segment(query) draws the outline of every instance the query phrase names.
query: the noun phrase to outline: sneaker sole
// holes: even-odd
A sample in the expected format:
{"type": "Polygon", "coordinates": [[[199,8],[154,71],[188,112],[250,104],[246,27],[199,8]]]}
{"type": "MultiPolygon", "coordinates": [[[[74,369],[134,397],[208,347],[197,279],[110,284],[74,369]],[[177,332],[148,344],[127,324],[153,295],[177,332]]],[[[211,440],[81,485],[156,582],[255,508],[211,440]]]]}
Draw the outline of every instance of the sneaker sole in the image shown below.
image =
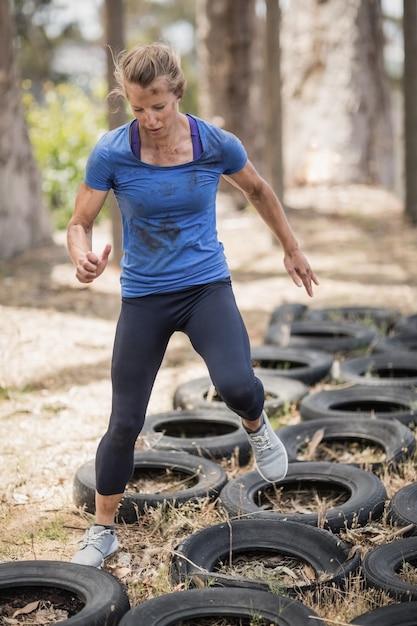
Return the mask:
{"type": "Polygon", "coordinates": [[[285,479],[286,476],[288,472],[288,463],[287,461],[285,472],[281,477],[272,479],[265,476],[259,468],[256,462],[255,463],[256,469],[260,476],[267,482],[271,483],[271,484],[279,482],[285,479]]]}

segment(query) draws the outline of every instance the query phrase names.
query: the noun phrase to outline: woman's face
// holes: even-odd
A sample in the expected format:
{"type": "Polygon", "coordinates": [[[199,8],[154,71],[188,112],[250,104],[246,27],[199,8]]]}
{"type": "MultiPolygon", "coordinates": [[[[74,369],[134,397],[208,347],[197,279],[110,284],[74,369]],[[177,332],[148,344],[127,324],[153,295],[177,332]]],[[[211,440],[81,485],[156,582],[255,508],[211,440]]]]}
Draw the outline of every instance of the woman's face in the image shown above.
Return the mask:
{"type": "Polygon", "coordinates": [[[166,80],[162,78],[156,80],[145,88],[135,83],[126,83],[125,88],[126,94],[133,113],[139,123],[141,130],[150,137],[157,139],[166,137],[175,122],[177,121],[179,112],[178,105],[180,98],[168,89],[168,85],[166,80]]]}

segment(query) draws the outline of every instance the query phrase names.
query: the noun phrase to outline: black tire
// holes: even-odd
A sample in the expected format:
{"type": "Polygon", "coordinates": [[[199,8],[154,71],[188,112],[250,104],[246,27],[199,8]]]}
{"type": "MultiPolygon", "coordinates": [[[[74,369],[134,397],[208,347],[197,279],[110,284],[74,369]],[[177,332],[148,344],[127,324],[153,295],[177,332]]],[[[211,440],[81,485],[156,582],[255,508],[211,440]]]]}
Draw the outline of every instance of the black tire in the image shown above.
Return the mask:
{"type": "Polygon", "coordinates": [[[385,488],[380,479],[372,473],[350,465],[345,465],[328,462],[306,462],[302,463],[290,463],[287,476],[274,486],[268,483],[254,470],[228,482],[222,490],[220,496],[220,502],[232,518],[243,517],[296,521],[338,532],[355,524],[360,526],[379,519],[382,515],[387,495],[385,488]],[[339,505],[328,509],[323,516],[321,512],[293,513],[283,513],[273,510],[267,510],[268,494],[274,494],[276,490],[282,488],[282,492],[304,489],[313,487],[324,490],[332,489],[346,496],[346,500],[339,505]]]}
{"type": "Polygon", "coordinates": [[[269,322],[269,325],[271,325],[282,322],[289,322],[301,320],[307,315],[308,311],[308,306],[304,304],[300,303],[287,303],[278,306],[272,311],[269,322]]]}
{"type": "Polygon", "coordinates": [[[400,332],[417,332],[417,313],[402,317],[396,322],[394,326],[394,330],[400,332]]]}
{"type": "Polygon", "coordinates": [[[331,307],[319,309],[310,309],[305,318],[312,321],[325,320],[338,322],[361,323],[371,323],[386,334],[401,317],[400,312],[395,310],[382,307],[350,306],[342,306],[340,307],[331,307]]]}
{"type": "MultiPolygon", "coordinates": [[[[312,420],[284,427],[276,431],[287,450],[289,461],[302,461],[299,457],[302,448],[312,440],[317,431],[323,430],[322,442],[335,441],[364,441],[376,444],[385,451],[385,459],[380,462],[363,463],[367,467],[371,467],[374,471],[383,467],[395,468],[399,463],[409,458],[414,454],[416,447],[416,440],[413,432],[405,425],[395,420],[354,417],[347,421],[336,418],[332,418],[312,420]]],[[[360,466],[356,462],[351,465],[360,466]]]]}
{"type": "Polygon", "coordinates": [[[314,321],[303,320],[285,324],[276,324],[269,326],[264,337],[264,343],[286,347],[292,347],[323,350],[332,354],[349,352],[370,347],[377,341],[379,334],[375,329],[363,324],[356,324],[344,322],[314,321]]]}
{"type": "Polygon", "coordinates": [[[376,354],[366,357],[359,357],[345,360],[340,363],[340,377],[342,381],[381,387],[386,385],[391,386],[412,387],[417,386],[417,361],[414,355],[392,354],[394,355],[380,354],[376,354]]]}
{"type": "MultiPolygon", "coordinates": [[[[138,522],[138,513],[143,513],[150,507],[155,507],[165,504],[176,506],[188,501],[197,501],[202,498],[216,499],[227,480],[227,475],[221,466],[208,459],[186,453],[157,451],[140,451],[135,453],[134,462],[134,470],[138,477],[149,472],[159,470],[178,473],[195,481],[193,485],[177,491],[156,493],[142,493],[126,490],[118,510],[118,521],[123,521],[128,524],[138,522]]],[[[89,461],[78,469],[75,476],[73,486],[73,498],[76,505],[83,508],[90,513],[95,513],[95,461],[89,461]]]]}
{"type": "MultiPolygon", "coordinates": [[[[260,375],[259,377],[264,386],[265,394],[265,402],[264,407],[265,411],[268,415],[272,415],[283,409],[287,404],[298,402],[308,392],[308,388],[300,381],[270,374],[272,375],[260,375]]],[[[209,377],[203,377],[181,384],[175,391],[173,401],[174,409],[186,409],[191,410],[202,409],[231,411],[215,392],[213,400],[209,400],[212,384],[209,377]]]]}
{"type": "Polygon", "coordinates": [[[409,531],[408,535],[417,535],[417,483],[410,483],[396,492],[391,499],[388,505],[387,512],[387,521],[395,526],[405,527],[411,524],[414,525],[413,529],[409,531]]]}
{"type": "Polygon", "coordinates": [[[243,465],[248,463],[251,457],[251,447],[246,432],[243,427],[241,419],[230,411],[217,411],[202,409],[193,410],[176,410],[147,416],[141,434],[146,440],[148,445],[153,449],[180,451],[201,456],[212,459],[221,459],[232,456],[237,450],[239,463],[243,465]]]}
{"type": "Polygon", "coordinates": [[[408,583],[401,579],[399,572],[401,567],[409,563],[415,566],[417,559],[417,537],[406,537],[378,547],[366,555],[362,564],[362,571],[368,586],[376,588],[384,591],[391,597],[398,601],[405,602],[411,600],[417,600],[417,585],[408,583]]]}
{"type": "Polygon", "coordinates": [[[304,396],[299,405],[299,412],[302,420],[329,418],[335,418],[349,420],[353,417],[371,418],[396,419],[406,425],[417,423],[417,391],[413,389],[386,386],[377,388],[369,386],[353,385],[352,386],[321,391],[304,396]]]}
{"type": "Polygon", "coordinates": [[[388,353],[392,355],[398,353],[403,353],[408,354],[417,352],[417,332],[412,333],[410,332],[406,332],[381,338],[374,347],[374,353],[388,353]]]}
{"type": "Polygon", "coordinates": [[[256,375],[261,376],[267,374],[274,374],[299,380],[307,385],[313,385],[324,379],[330,373],[333,362],[333,356],[326,352],[317,350],[281,348],[277,346],[269,345],[262,345],[251,348],[252,363],[256,375]]]}
{"type": "Polygon", "coordinates": [[[245,577],[223,574],[218,571],[222,561],[230,562],[236,555],[253,556],[261,560],[264,555],[273,557],[277,555],[294,558],[309,566],[314,573],[316,579],[304,585],[283,586],[279,581],[275,586],[279,588],[284,595],[291,595],[329,585],[342,587],[349,574],[356,572],[359,566],[360,558],[358,552],[349,558],[350,546],[328,531],[302,523],[262,519],[244,519],[213,525],[195,533],[183,541],[177,548],[171,564],[171,574],[173,581],[177,583],[190,581],[193,585],[198,586],[202,583],[210,586],[241,587],[274,591],[273,586],[264,581],[245,577]]]}
{"type": "Polygon", "coordinates": [[[417,626],[417,602],[404,602],[402,603],[380,607],[372,611],[357,617],[349,624],[359,626],[417,626]]]}
{"type": "Polygon", "coordinates": [[[36,560],[0,564],[0,606],[12,600],[19,600],[24,591],[24,599],[22,606],[41,597],[41,599],[53,601],[58,593],[68,593],[68,599],[74,607],[79,604],[82,608],[66,620],[58,622],[74,626],[116,626],[121,618],[130,608],[129,600],[124,588],[116,578],[109,574],[98,569],[82,565],[56,561],[36,560]]]}
{"type": "Polygon", "coordinates": [[[269,624],[276,626],[306,626],[312,622],[318,626],[325,626],[315,611],[303,605],[300,601],[264,591],[239,589],[219,588],[206,588],[202,589],[194,589],[166,594],[146,601],[127,612],[120,622],[120,626],[176,626],[184,620],[208,617],[229,617],[264,620],[269,624]]]}

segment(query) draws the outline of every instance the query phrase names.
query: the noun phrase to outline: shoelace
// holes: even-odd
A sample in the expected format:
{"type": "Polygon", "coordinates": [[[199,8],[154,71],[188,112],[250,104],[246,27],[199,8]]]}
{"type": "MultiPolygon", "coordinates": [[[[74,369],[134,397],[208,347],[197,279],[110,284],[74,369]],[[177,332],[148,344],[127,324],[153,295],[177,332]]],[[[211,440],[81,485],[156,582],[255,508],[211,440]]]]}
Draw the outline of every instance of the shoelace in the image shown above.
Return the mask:
{"type": "Polygon", "coordinates": [[[84,543],[83,547],[90,546],[97,547],[97,545],[100,541],[103,536],[111,534],[112,531],[108,530],[109,529],[104,529],[104,530],[97,533],[90,532],[87,536],[84,543]]]}
{"type": "Polygon", "coordinates": [[[253,445],[257,452],[262,452],[268,449],[271,449],[271,444],[270,440],[269,435],[266,428],[264,434],[254,435],[250,435],[250,439],[253,445]]]}

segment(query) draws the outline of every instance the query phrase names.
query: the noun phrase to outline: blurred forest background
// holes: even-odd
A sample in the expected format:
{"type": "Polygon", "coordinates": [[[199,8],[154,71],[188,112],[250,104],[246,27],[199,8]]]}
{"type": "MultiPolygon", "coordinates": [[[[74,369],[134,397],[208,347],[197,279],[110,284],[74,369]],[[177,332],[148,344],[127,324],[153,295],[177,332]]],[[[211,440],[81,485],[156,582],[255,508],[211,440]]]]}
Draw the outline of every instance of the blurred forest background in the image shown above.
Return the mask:
{"type": "MultiPolygon", "coordinates": [[[[181,53],[188,84],[181,110],[196,114],[237,134],[242,139],[253,162],[285,202],[289,189],[360,185],[390,190],[404,205],[404,219],[412,226],[417,225],[417,4],[413,0],[187,0],[0,0],[0,258],[7,259],[50,241],[54,229],[63,229],[68,221],[89,152],[102,133],[129,120],[129,111],[122,105],[118,111],[108,105],[106,95],[112,86],[112,53],[158,39],[172,44],[181,53]]],[[[112,218],[115,256],[120,256],[120,222],[112,198],[106,210],[112,218]]],[[[235,195],[236,209],[245,209],[243,196],[235,195]]]]}

